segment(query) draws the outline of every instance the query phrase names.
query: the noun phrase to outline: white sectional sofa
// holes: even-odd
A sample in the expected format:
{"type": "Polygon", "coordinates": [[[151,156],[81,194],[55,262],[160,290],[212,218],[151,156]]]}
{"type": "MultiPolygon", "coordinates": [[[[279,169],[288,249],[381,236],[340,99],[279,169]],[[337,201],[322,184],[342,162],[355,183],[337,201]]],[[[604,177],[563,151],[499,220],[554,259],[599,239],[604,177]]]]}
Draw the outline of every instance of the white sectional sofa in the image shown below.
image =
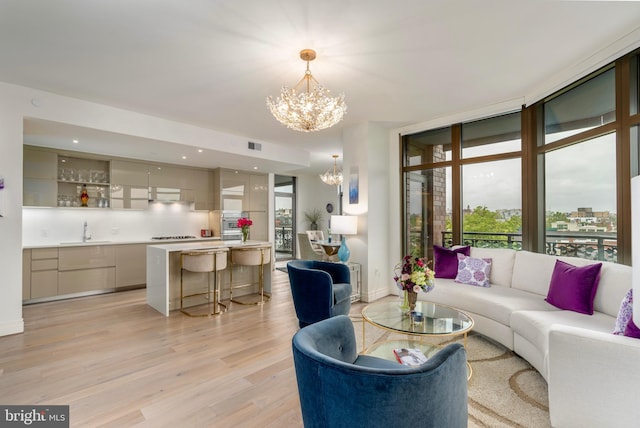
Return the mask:
{"type": "Polygon", "coordinates": [[[505,249],[485,249],[471,247],[470,257],[492,259],[489,288],[458,283],[451,279],[436,278],[435,288],[430,293],[419,293],[419,299],[431,301],[458,308],[470,314],[475,320],[474,330],[504,345],[531,363],[547,381],[549,389],[550,415],[552,427],[619,427],[640,426],[640,407],[635,395],[640,388],[640,340],[612,334],[622,299],[632,285],[632,269],[628,266],[603,262],[594,303],[594,315],[589,315],[559,309],[545,301],[556,260],[560,259],[575,266],[582,266],[597,262],[571,257],[556,257],[530,252],[505,249]]]}

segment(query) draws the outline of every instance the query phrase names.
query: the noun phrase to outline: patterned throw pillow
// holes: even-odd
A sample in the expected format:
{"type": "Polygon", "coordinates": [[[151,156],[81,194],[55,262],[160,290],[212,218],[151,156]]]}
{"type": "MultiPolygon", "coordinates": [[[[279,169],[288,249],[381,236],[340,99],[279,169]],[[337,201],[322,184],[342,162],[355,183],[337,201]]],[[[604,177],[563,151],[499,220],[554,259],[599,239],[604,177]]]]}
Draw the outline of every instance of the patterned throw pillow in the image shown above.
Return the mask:
{"type": "Polygon", "coordinates": [[[492,263],[492,258],[475,258],[463,255],[464,254],[457,254],[458,262],[458,269],[457,274],[454,280],[455,282],[484,287],[490,287],[490,275],[492,263]]]}
{"type": "Polygon", "coordinates": [[[630,289],[625,296],[622,301],[620,307],[617,317],[615,326],[613,334],[618,335],[623,335],[628,323],[632,316],[633,310],[633,289],[630,289]]]}

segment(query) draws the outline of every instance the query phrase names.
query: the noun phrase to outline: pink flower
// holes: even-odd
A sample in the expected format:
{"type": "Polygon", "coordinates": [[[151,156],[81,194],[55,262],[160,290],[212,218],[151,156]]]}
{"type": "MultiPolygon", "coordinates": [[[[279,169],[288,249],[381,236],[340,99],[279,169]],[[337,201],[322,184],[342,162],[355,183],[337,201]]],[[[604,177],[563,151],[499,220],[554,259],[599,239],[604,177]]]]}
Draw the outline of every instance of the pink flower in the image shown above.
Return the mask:
{"type": "Polygon", "coordinates": [[[237,227],[244,228],[244,227],[248,227],[252,225],[252,220],[248,219],[249,218],[241,217],[243,218],[239,218],[237,222],[237,227]]]}

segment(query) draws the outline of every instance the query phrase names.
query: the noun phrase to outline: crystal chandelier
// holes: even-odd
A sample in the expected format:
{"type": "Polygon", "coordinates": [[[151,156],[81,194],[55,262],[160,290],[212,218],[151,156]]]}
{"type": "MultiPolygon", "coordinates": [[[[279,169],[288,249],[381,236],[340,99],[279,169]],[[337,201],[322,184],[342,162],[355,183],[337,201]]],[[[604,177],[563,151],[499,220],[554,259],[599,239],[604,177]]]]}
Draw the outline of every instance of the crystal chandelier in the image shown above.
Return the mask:
{"type": "Polygon", "coordinates": [[[334,164],[333,168],[324,173],[320,175],[321,180],[325,183],[329,185],[333,185],[340,186],[343,182],[343,173],[341,169],[337,167],[336,160],[338,157],[338,155],[331,155],[334,159],[334,164]]]}
{"type": "Polygon", "coordinates": [[[330,91],[318,83],[311,73],[309,67],[309,62],[316,58],[316,51],[309,49],[300,51],[300,58],[307,62],[306,73],[293,89],[283,86],[280,96],[274,100],[272,96],[267,97],[267,104],[274,117],[280,122],[289,128],[304,132],[311,132],[331,127],[341,121],[347,109],[344,99],[344,93],[334,98],[330,96],[330,91]],[[304,92],[299,91],[304,85],[304,92]]]}

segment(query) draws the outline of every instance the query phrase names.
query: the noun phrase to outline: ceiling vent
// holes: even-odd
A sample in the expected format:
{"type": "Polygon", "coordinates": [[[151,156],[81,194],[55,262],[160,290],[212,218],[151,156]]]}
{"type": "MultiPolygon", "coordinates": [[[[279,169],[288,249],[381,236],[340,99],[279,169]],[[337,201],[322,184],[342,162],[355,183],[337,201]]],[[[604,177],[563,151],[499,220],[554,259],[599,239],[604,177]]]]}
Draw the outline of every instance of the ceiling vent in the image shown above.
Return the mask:
{"type": "Polygon", "coordinates": [[[262,146],[260,143],[248,142],[248,149],[252,150],[261,151],[262,146]]]}

